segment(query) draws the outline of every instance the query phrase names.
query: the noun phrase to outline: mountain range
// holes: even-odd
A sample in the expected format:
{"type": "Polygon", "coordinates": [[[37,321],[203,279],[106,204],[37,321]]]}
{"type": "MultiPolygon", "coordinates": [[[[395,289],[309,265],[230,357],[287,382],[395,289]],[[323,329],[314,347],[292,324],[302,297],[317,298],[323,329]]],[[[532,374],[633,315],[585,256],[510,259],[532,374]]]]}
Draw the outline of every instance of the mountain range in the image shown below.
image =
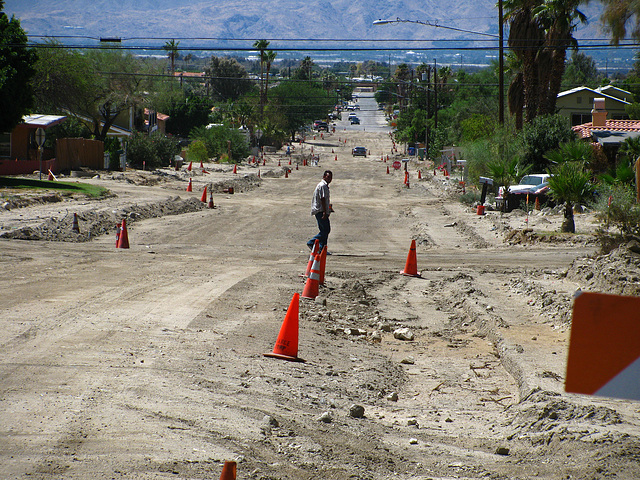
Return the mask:
{"type": "MultiPolygon", "coordinates": [[[[27,0],[5,0],[5,12],[20,19],[22,26],[30,36],[57,36],[64,42],[79,45],[90,45],[102,37],[120,37],[123,45],[139,45],[157,48],[173,37],[180,42],[180,49],[225,49],[250,50],[254,41],[262,38],[270,40],[270,47],[284,52],[296,50],[301,57],[305,51],[328,49],[360,51],[373,50],[415,50],[432,48],[454,55],[450,50],[460,46],[472,50],[493,47],[495,56],[496,39],[488,35],[498,35],[498,13],[495,0],[360,0],[189,0],[27,0]],[[398,18],[413,22],[373,25],[374,20],[398,18]],[[414,23],[416,21],[438,25],[442,28],[414,23]]],[[[609,43],[600,28],[599,17],[603,7],[599,2],[592,2],[582,8],[590,23],[576,32],[577,38],[599,38],[601,44],[609,43]]],[[[472,57],[474,53],[459,52],[460,57],[472,57]]],[[[426,52],[431,59],[435,55],[431,52],[426,52]]]]}

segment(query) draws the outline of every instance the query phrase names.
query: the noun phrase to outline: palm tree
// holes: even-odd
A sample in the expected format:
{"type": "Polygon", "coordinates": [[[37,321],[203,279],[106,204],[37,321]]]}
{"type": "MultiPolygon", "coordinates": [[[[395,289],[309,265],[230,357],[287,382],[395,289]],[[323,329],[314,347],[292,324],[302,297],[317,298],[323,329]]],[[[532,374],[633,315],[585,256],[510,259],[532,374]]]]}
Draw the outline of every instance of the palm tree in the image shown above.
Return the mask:
{"type": "Polygon", "coordinates": [[[577,49],[577,42],[572,33],[577,27],[578,23],[587,23],[587,17],[577,9],[582,0],[547,0],[532,10],[535,17],[545,29],[545,48],[541,51],[540,64],[544,58],[547,64],[539,66],[541,73],[546,72],[541,83],[540,114],[554,114],[557,96],[561,89],[562,79],[565,69],[566,52],[568,48],[577,49]]]}
{"type": "Polygon", "coordinates": [[[538,81],[539,73],[537,59],[538,53],[544,42],[544,31],[538,19],[534,18],[533,11],[537,4],[536,0],[504,0],[504,7],[505,11],[504,20],[510,23],[508,45],[522,64],[524,101],[527,123],[536,118],[539,94],[538,81]]]}
{"type": "Polygon", "coordinates": [[[265,39],[254,41],[253,47],[260,51],[260,113],[262,114],[264,107],[264,96],[265,94],[264,79],[263,75],[264,71],[264,67],[266,56],[266,51],[268,47],[270,42],[265,39]]]}
{"type": "Polygon", "coordinates": [[[570,233],[575,233],[574,209],[574,205],[583,203],[591,197],[593,191],[593,187],[590,181],[590,174],[583,166],[580,162],[569,161],[560,164],[549,170],[552,175],[549,179],[549,186],[551,190],[551,196],[559,203],[564,203],[564,220],[561,226],[561,232],[570,233]]]}
{"type": "Polygon", "coordinates": [[[273,63],[277,55],[276,51],[268,50],[265,55],[266,69],[266,78],[264,96],[265,103],[266,103],[267,97],[269,77],[270,70],[273,63]]]}
{"type": "Polygon", "coordinates": [[[171,64],[171,75],[173,76],[175,69],[175,60],[178,55],[178,46],[180,42],[176,42],[173,38],[171,41],[165,43],[163,49],[168,52],[167,55],[170,60],[171,64]]]}
{"type": "Polygon", "coordinates": [[[627,28],[627,23],[632,21],[634,22],[631,33],[631,37],[635,39],[640,39],[640,4],[634,0],[601,0],[605,7],[601,19],[606,31],[611,34],[611,40],[614,45],[618,45],[620,40],[626,38],[627,28]]]}

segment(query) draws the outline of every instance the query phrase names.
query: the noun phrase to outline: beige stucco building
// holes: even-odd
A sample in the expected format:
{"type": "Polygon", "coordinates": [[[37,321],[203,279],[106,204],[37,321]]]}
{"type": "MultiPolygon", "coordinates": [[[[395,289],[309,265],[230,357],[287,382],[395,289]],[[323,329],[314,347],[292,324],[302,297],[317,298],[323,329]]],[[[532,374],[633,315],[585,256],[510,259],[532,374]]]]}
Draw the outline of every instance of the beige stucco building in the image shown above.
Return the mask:
{"type": "Polygon", "coordinates": [[[579,87],[562,92],[558,95],[556,105],[559,114],[569,119],[571,126],[580,125],[589,122],[592,118],[592,110],[595,98],[604,98],[606,111],[608,112],[608,118],[614,120],[629,119],[624,107],[633,102],[633,96],[631,93],[613,86],[607,86],[594,89],[587,87],[579,87]]]}

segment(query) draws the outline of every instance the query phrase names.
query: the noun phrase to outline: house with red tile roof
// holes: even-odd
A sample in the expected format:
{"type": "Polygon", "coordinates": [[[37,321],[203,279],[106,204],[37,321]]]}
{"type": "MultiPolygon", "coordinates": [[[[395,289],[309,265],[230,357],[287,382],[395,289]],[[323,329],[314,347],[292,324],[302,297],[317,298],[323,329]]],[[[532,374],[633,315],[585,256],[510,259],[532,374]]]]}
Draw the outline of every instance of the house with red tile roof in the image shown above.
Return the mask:
{"type": "Polygon", "coordinates": [[[573,126],[572,129],[577,135],[579,139],[587,140],[601,145],[610,162],[614,160],[619,147],[626,139],[640,137],[640,120],[624,119],[607,119],[606,98],[599,97],[593,99],[593,108],[591,111],[591,121],[583,124],[573,126]]]}

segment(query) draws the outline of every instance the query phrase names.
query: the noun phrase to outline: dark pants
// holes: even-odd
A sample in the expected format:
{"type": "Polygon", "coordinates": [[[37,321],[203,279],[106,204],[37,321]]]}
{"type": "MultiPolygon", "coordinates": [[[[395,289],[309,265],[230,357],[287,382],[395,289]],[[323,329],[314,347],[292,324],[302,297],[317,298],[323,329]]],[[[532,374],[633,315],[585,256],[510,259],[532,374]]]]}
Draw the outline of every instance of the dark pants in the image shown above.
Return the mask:
{"type": "Polygon", "coordinates": [[[320,212],[315,215],[319,229],[319,233],[308,241],[307,244],[312,249],[316,239],[320,240],[319,241],[319,247],[320,251],[318,252],[319,254],[327,244],[328,240],[328,236],[330,232],[330,222],[329,217],[323,218],[323,214],[324,213],[320,212]]]}

